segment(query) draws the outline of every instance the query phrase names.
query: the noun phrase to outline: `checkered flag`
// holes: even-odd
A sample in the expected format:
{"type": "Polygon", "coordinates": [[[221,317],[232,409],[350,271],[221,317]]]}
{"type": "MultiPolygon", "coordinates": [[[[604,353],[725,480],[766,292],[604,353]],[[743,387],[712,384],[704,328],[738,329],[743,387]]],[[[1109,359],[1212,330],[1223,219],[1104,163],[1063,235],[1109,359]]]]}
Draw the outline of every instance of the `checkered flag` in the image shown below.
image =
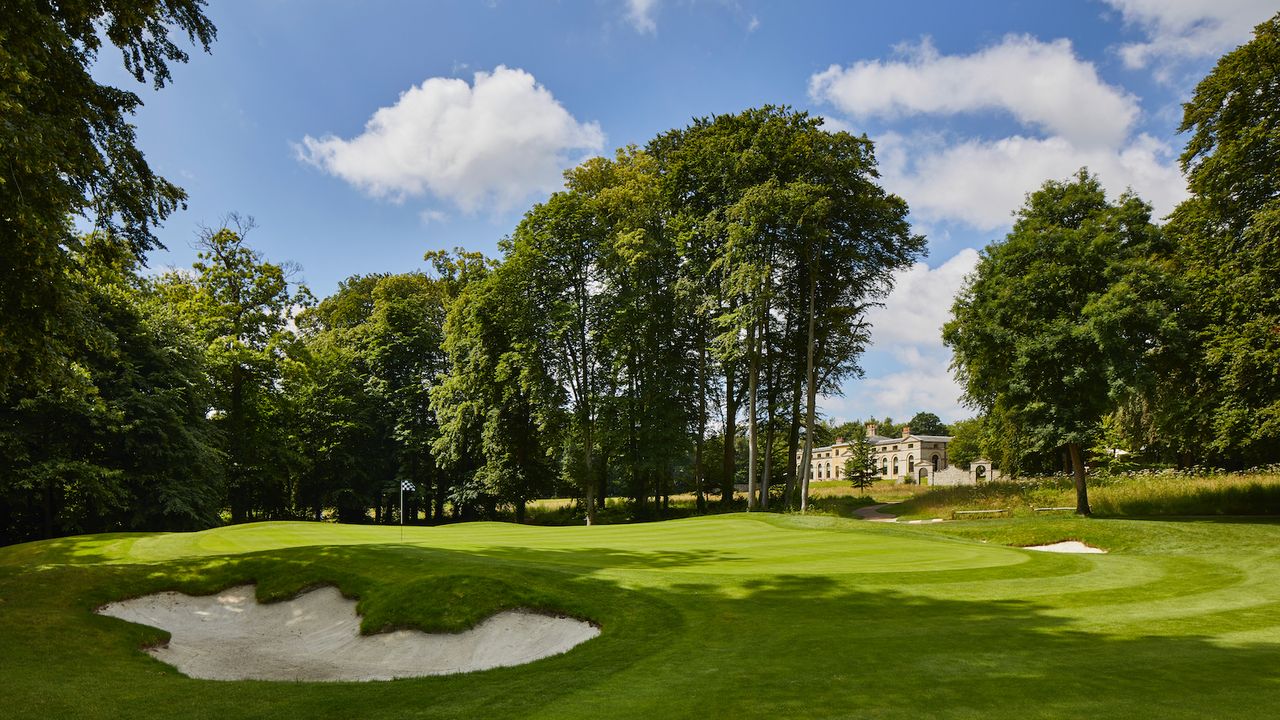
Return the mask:
{"type": "Polygon", "coordinates": [[[407,492],[412,492],[416,489],[414,484],[407,480],[403,480],[401,484],[401,490],[407,492]]]}

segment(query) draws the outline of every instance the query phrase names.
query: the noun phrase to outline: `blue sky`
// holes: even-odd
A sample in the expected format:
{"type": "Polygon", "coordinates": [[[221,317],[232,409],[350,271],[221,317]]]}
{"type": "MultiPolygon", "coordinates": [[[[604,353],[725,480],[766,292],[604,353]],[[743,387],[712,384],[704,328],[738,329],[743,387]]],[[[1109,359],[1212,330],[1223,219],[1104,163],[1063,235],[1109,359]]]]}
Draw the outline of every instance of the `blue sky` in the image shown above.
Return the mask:
{"type": "Polygon", "coordinates": [[[1025,192],[1087,164],[1113,193],[1132,188],[1164,214],[1186,193],[1176,166],[1180,104],[1219,55],[1249,38],[1251,28],[1275,12],[1273,3],[1256,0],[1148,0],[850,3],[701,0],[589,0],[582,2],[406,2],[275,0],[217,3],[208,9],[219,33],[211,55],[196,54],[159,93],[133,83],[106,50],[95,73],[103,80],[136,90],[146,103],[136,116],[140,144],[154,168],[189,191],[189,208],[173,215],[158,234],[169,249],[151,254],[151,267],[188,266],[196,231],[234,210],[258,220],[249,242],[273,261],[295,261],[315,295],[323,297],[349,274],[419,269],[424,251],[459,246],[492,254],[524,210],[557,187],[559,172],[586,157],[648,139],[697,117],[772,103],[805,109],[875,140],[886,187],[908,200],[916,229],[929,237],[929,259],[901,276],[885,308],[875,313],[875,347],[865,356],[866,378],[849,382],[842,397],[824,398],[822,410],[836,419],[935,412],[948,421],[965,417],[937,331],[982,246],[1003,235],[1025,192]]]}

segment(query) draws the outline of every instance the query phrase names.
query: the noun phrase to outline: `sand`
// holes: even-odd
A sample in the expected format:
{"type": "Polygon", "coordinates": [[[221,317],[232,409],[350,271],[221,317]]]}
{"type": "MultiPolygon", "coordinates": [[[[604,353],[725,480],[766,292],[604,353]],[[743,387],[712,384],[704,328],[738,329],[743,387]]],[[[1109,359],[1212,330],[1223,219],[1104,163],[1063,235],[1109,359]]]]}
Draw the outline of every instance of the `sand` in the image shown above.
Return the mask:
{"type": "Polygon", "coordinates": [[[1099,554],[1104,554],[1108,551],[1102,549],[1090,546],[1078,541],[1065,541],[1046,545],[1030,546],[1023,548],[1025,549],[1045,552],[1064,553],[1099,554]]]}
{"type": "Polygon", "coordinates": [[[363,681],[461,673],[522,664],[559,654],[601,634],[599,628],[585,621],[522,610],[498,612],[470,630],[455,634],[428,634],[413,629],[360,636],[356,601],[345,598],[335,587],[321,587],[283,602],[258,604],[253,585],[243,585],[204,597],[167,592],[104,605],[98,613],[169,631],[170,643],[146,651],[191,677],[210,680],[363,681]]]}

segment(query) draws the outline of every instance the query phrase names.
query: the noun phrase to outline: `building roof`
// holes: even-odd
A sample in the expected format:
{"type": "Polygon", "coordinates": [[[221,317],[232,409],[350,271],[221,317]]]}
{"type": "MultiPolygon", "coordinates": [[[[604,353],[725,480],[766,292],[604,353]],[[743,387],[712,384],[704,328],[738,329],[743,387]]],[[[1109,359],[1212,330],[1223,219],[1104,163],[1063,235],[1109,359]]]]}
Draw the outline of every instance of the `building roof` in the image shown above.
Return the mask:
{"type": "MultiPolygon", "coordinates": [[[[917,435],[913,434],[904,437],[889,437],[878,435],[873,435],[868,437],[869,442],[874,445],[900,444],[906,441],[937,442],[947,443],[954,438],[952,436],[917,435]]],[[[813,452],[828,451],[838,447],[847,447],[853,444],[849,440],[831,445],[812,448],[813,452]]]]}

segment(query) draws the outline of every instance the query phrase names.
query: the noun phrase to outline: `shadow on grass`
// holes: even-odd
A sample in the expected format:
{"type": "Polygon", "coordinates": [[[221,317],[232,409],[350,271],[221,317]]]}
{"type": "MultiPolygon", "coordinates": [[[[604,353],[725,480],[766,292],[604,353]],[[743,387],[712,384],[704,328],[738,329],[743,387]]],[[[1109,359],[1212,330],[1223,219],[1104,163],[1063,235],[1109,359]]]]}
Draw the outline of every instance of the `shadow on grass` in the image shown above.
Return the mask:
{"type": "MultiPolygon", "coordinates": [[[[6,678],[0,697],[13,717],[69,718],[426,717],[864,717],[1266,717],[1280,701],[1280,645],[1263,642],[1224,643],[1214,637],[1229,632],[1247,634],[1280,625],[1280,608],[1265,603],[1247,613],[1198,615],[1189,610],[1181,623],[1113,624],[1108,632],[1084,632],[1067,616],[1085,609],[1102,617],[1110,606],[1057,605],[1021,600],[959,600],[945,597],[945,585],[865,588],[840,575],[781,575],[722,582],[673,582],[626,586],[596,570],[693,561],[681,553],[574,551],[505,548],[473,554],[394,544],[300,548],[161,565],[58,568],[0,580],[0,662],[6,678]],[[139,652],[139,645],[161,639],[160,633],[88,613],[100,602],[167,589],[197,594],[254,581],[261,599],[281,599],[318,584],[331,584],[359,599],[367,627],[463,628],[504,607],[540,607],[594,620],[604,634],[564,655],[525,666],[464,675],[367,684],[226,683],[189,680],[139,652]]],[[[1130,597],[1111,597],[1111,602],[1141,603],[1140,587],[1130,597]]]]}

